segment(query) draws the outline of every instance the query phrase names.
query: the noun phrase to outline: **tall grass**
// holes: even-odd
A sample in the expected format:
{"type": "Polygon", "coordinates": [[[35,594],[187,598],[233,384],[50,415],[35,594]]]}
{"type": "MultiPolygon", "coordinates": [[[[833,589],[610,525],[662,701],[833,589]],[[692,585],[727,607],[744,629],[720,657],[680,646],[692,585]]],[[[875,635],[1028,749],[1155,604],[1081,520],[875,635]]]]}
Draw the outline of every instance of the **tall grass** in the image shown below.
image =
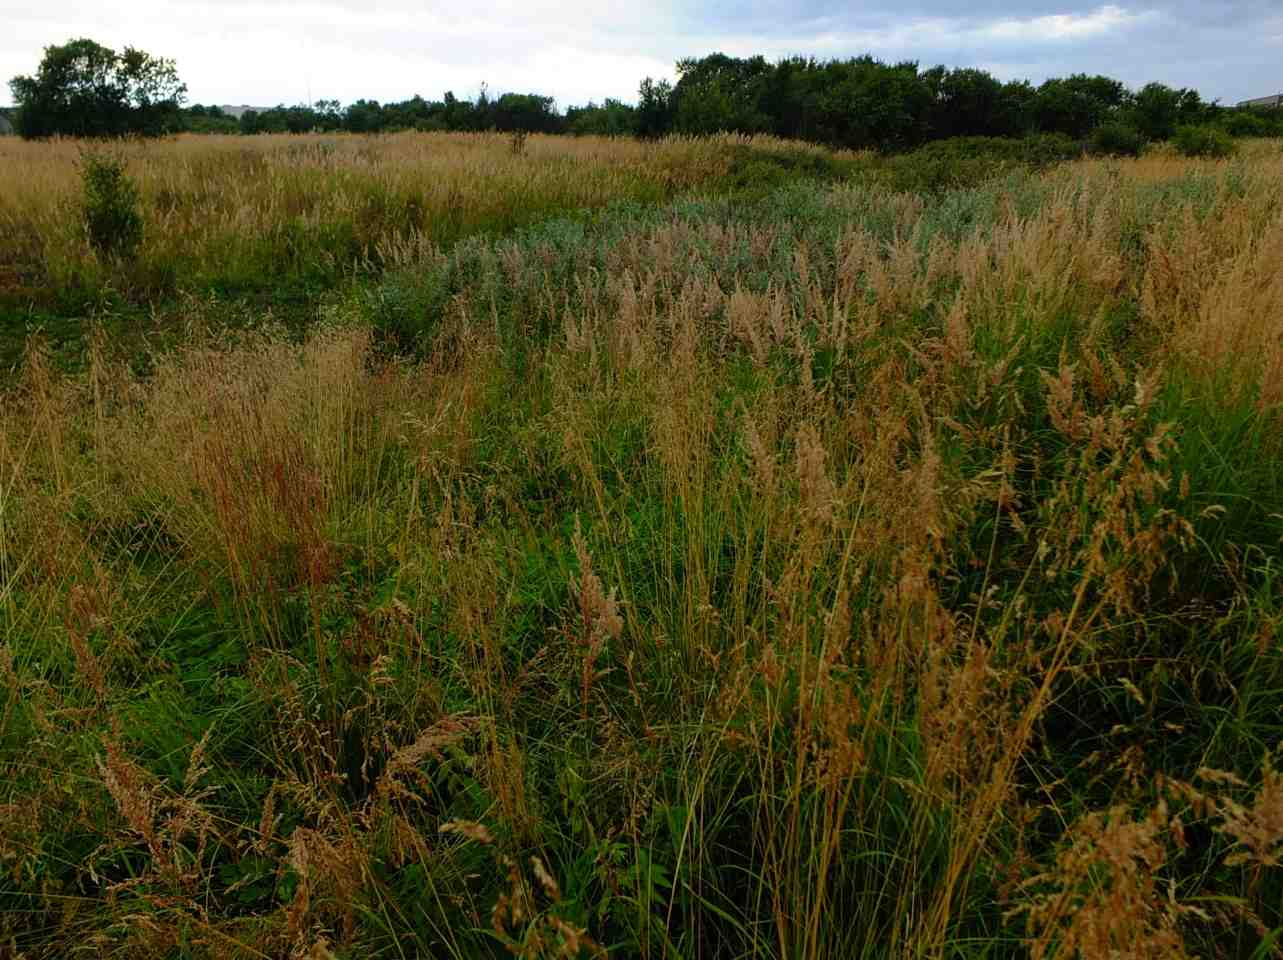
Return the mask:
{"type": "Polygon", "coordinates": [[[144,378],[97,340],[83,375],[58,374],[37,340],[0,415],[0,935],[22,956],[572,956],[611,953],[658,957],[1274,956],[1283,923],[1279,546],[1283,513],[1278,477],[1283,306],[1275,263],[1283,231],[1283,183],[1267,157],[1212,164],[1163,157],[1092,163],[924,197],[859,186],[792,185],[761,197],[630,205],[404,256],[380,283],[336,303],[330,323],[299,342],[269,330],[202,339],[157,356],[144,378]]]}
{"type": "Polygon", "coordinates": [[[515,156],[499,135],[403,135],[375,137],[182,137],[159,143],[137,143],[126,150],[129,173],[139,182],[148,238],[137,261],[125,271],[97,259],[69,205],[76,193],[78,142],[32,143],[13,140],[0,146],[0,230],[8,238],[3,248],[4,293],[16,298],[88,297],[110,285],[119,293],[154,296],[184,289],[256,290],[292,281],[328,282],[395,247],[448,243],[467,233],[504,230],[560,211],[595,207],[617,198],[656,200],[708,175],[718,153],[711,144],[675,141],[660,145],[593,139],[531,138],[529,149],[515,156]]]}

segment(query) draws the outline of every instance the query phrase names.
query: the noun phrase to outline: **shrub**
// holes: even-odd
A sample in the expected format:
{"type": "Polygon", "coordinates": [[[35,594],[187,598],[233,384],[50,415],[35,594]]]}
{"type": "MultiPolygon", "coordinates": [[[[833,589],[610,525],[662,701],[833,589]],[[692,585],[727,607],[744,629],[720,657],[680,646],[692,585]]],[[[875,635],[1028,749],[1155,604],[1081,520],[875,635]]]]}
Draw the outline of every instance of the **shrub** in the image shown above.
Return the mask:
{"type": "Polygon", "coordinates": [[[128,258],[135,254],[142,238],[143,224],[137,184],[127,174],[123,159],[116,155],[86,152],[81,155],[80,167],[83,192],[83,214],[91,246],[102,256],[128,258]]]}
{"type": "Polygon", "coordinates": [[[1081,155],[1082,148],[1069,137],[1058,134],[1046,134],[1022,139],[993,137],[961,137],[933,142],[911,152],[887,158],[873,173],[872,180],[893,190],[930,194],[975,187],[1018,170],[1043,169],[1081,155]]]}
{"type": "Polygon", "coordinates": [[[1145,144],[1144,138],[1136,128],[1121,122],[1110,122],[1101,125],[1093,133],[1090,142],[1091,152],[1102,155],[1139,157],[1142,152],[1145,144]]]}
{"type": "Polygon", "coordinates": [[[793,147],[766,148],[736,143],[728,149],[729,164],[723,183],[727,190],[754,195],[765,194],[786,184],[800,180],[811,180],[826,182],[842,180],[851,172],[851,163],[822,150],[793,147]]]}
{"type": "Polygon", "coordinates": [[[1067,135],[1058,133],[1041,133],[1027,136],[1019,141],[1021,149],[1020,153],[1023,162],[1036,169],[1041,169],[1081,157],[1083,150],[1080,143],[1067,135]]]}
{"type": "Polygon", "coordinates": [[[1199,157],[1220,158],[1229,156],[1235,151],[1235,146],[1229,134],[1218,128],[1206,125],[1179,126],[1173,139],[1174,144],[1181,154],[1190,157],[1199,157]]]}
{"type": "Polygon", "coordinates": [[[1272,131],[1271,125],[1263,118],[1251,112],[1244,110],[1235,110],[1227,113],[1219,122],[1222,127],[1231,137],[1255,137],[1268,136],[1272,131]]]}

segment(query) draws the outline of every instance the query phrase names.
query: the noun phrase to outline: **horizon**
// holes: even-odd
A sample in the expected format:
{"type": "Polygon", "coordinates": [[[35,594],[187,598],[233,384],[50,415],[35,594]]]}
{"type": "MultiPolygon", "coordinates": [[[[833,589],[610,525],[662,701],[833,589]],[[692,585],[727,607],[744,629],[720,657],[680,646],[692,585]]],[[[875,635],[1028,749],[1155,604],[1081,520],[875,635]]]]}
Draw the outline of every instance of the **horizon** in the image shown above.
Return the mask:
{"type": "Polygon", "coordinates": [[[831,0],[803,0],[781,15],[761,0],[742,0],[724,11],[705,12],[686,2],[671,2],[643,11],[598,11],[587,5],[502,3],[486,22],[407,0],[385,0],[367,12],[357,0],[320,0],[288,5],[277,0],[146,0],[116,13],[84,0],[50,0],[37,11],[25,10],[11,17],[9,35],[0,42],[0,72],[5,80],[35,72],[46,47],[83,36],[118,50],[129,45],[175,61],[190,104],[249,106],[312,104],[320,100],[400,102],[418,95],[436,101],[448,91],[474,101],[484,84],[492,95],[511,92],[552,96],[559,111],[611,98],[634,104],[643,78],[675,80],[677,59],[720,51],[738,57],[760,54],[772,61],[797,54],[824,60],[869,54],[882,61],[983,68],[1002,81],[1027,79],[1032,82],[1078,73],[1108,75],[1135,90],[1151,81],[1198,90],[1206,100],[1230,104],[1283,91],[1283,74],[1276,68],[1283,50],[1283,12],[1263,0],[1162,0],[1145,6],[1023,0],[1018,7],[993,0],[907,0],[894,6],[878,0],[870,8],[852,13],[831,0]],[[238,68],[228,70],[223,52],[233,46],[238,52],[238,68]]]}

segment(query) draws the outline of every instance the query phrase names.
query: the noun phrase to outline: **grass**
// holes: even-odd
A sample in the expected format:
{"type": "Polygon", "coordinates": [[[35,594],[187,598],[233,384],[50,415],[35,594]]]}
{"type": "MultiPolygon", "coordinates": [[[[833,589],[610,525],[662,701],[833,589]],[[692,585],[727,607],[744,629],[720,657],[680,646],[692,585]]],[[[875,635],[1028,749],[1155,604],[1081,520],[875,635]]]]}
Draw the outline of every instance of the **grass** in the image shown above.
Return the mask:
{"type": "MultiPolygon", "coordinates": [[[[1283,389],[1283,194],[1274,147],[1252,146],[1227,163],[1154,152],[1134,161],[1083,160],[949,188],[928,156],[923,189],[896,193],[875,161],[713,143],[596,145],[584,165],[707,155],[711,176],[670,194],[619,195],[408,249],[357,283],[330,288],[322,321],[299,333],[271,323],[185,330],[138,364],[134,347],[99,327],[72,370],[34,338],[0,408],[0,940],[15,957],[580,956],[714,957],[1275,957],[1283,916],[1280,742],[1283,501],[1277,476],[1283,389]],[[745,166],[796,171],[766,188],[745,166]]],[[[499,139],[486,163],[519,164],[499,139]]]]}
{"type": "Polygon", "coordinates": [[[28,328],[42,326],[74,353],[81,345],[74,333],[86,318],[105,319],[117,337],[140,327],[180,329],[195,307],[217,323],[247,310],[302,325],[315,320],[326,292],[470,235],[499,233],[558,214],[590,210],[617,200],[658,202],[724,175],[730,162],[715,143],[673,140],[658,145],[591,138],[533,137],[519,156],[501,135],[398,135],[379,136],[256,137],[181,136],[167,141],[134,143],[115,150],[127,174],[137,183],[143,217],[141,246],[128,260],[97,252],[76,210],[83,145],[73,141],[35,143],[9,138],[0,146],[0,231],[8,240],[0,251],[0,331],[8,367],[28,328]]]}

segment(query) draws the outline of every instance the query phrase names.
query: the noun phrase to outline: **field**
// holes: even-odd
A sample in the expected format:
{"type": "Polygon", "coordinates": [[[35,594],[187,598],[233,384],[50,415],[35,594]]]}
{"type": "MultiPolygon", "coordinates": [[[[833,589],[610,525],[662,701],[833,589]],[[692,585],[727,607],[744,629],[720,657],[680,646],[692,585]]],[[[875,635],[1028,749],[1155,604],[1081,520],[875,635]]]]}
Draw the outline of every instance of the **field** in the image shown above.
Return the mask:
{"type": "Polygon", "coordinates": [[[570,957],[1278,957],[1283,950],[1283,469],[1283,156],[1276,141],[1250,143],[1231,161],[1188,161],[1160,148],[1139,159],[949,169],[759,140],[622,141],[406,135],[380,138],[186,139],[128,150],[148,224],[140,253],[128,262],[95,255],[75,217],[77,144],[0,144],[0,178],[21,167],[29,189],[0,188],[0,259],[14,368],[0,410],[0,957],[570,957]]]}

